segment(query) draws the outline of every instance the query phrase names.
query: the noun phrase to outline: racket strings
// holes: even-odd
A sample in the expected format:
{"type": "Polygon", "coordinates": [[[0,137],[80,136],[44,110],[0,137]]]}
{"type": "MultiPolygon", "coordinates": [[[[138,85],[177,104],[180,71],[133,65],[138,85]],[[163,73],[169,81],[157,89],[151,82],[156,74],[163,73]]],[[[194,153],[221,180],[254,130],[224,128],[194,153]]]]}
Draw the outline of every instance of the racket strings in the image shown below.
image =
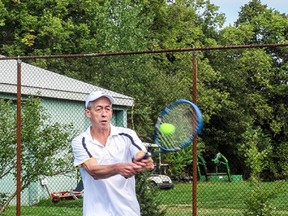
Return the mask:
{"type": "Polygon", "coordinates": [[[161,123],[160,124],[166,123],[171,124],[174,126],[175,130],[174,132],[170,134],[166,134],[159,131],[158,138],[161,145],[163,147],[166,149],[174,149],[176,150],[180,148],[182,144],[190,140],[194,133],[197,126],[197,118],[195,112],[195,110],[188,104],[184,103],[180,103],[167,112],[167,114],[161,119],[161,123]]]}

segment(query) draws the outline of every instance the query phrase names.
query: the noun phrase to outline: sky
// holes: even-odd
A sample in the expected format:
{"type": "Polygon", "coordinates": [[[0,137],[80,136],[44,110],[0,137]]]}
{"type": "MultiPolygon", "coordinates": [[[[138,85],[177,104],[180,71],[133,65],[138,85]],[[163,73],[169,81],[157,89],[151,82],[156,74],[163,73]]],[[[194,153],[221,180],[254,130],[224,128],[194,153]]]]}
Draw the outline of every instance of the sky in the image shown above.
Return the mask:
{"type": "MultiPolygon", "coordinates": [[[[210,2],[217,6],[220,6],[219,11],[225,14],[226,18],[225,26],[227,26],[230,24],[232,25],[236,20],[238,18],[238,14],[240,10],[240,7],[243,6],[249,2],[251,1],[249,0],[210,0],[210,2]]],[[[268,7],[276,10],[282,13],[284,13],[288,14],[288,0],[261,0],[261,4],[269,6],[268,7]]]]}

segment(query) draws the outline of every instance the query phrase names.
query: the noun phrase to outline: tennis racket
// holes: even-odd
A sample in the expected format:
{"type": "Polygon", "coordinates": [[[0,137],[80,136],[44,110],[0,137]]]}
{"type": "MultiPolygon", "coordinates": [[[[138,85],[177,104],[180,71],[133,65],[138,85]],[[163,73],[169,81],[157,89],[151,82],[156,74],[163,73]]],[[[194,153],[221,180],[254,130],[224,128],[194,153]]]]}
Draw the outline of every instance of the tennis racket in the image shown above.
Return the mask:
{"type": "Polygon", "coordinates": [[[176,152],[190,145],[193,141],[196,136],[199,135],[202,129],[203,121],[201,112],[199,108],[195,104],[190,101],[184,99],[180,99],[169,105],[161,112],[156,123],[153,138],[154,141],[158,146],[160,150],[155,152],[146,154],[143,159],[155,156],[161,153],[176,152]]]}

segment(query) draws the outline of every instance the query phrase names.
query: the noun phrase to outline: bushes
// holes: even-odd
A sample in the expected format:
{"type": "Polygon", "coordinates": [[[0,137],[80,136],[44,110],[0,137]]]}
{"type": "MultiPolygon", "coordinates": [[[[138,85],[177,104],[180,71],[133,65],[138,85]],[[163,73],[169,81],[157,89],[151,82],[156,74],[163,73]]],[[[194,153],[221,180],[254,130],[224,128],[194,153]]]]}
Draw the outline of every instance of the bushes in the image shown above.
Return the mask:
{"type": "Polygon", "coordinates": [[[144,216],[164,216],[165,214],[165,210],[160,209],[160,200],[157,199],[157,189],[149,185],[149,181],[146,179],[150,176],[150,172],[142,172],[144,173],[139,173],[136,177],[136,187],[137,197],[140,205],[141,211],[141,215],[144,216]]]}

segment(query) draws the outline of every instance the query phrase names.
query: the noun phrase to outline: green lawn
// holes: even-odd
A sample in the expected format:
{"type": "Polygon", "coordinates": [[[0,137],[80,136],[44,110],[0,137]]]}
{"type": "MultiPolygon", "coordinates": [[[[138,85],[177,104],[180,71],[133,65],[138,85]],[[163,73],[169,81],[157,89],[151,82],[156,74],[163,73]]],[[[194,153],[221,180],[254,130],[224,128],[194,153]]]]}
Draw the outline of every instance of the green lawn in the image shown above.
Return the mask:
{"type": "MultiPolygon", "coordinates": [[[[220,216],[227,215],[232,216],[241,215],[245,207],[244,199],[249,191],[249,183],[245,182],[199,182],[197,189],[197,211],[199,216],[220,216]]],[[[182,183],[180,184],[175,184],[174,189],[166,190],[159,190],[158,197],[161,202],[161,207],[167,209],[167,216],[187,216],[192,215],[192,185],[187,183],[182,183]]],[[[29,207],[23,206],[21,209],[21,215],[26,216],[30,215],[37,216],[59,216],[63,215],[76,216],[82,215],[82,200],[77,200],[61,201],[55,205],[49,200],[40,202],[38,206],[29,207]]],[[[288,182],[286,182],[284,186],[285,192],[278,195],[273,201],[273,203],[276,209],[272,215],[279,216],[288,216],[288,210],[287,206],[288,200],[288,182]]],[[[15,216],[15,207],[11,207],[3,213],[3,216],[15,216]]],[[[263,183],[261,187],[272,190],[277,187],[276,183],[263,183]]]]}
{"type": "MultiPolygon", "coordinates": [[[[241,214],[245,208],[245,199],[248,195],[250,188],[250,184],[247,182],[200,182],[197,187],[197,212],[199,216],[205,215],[227,215],[232,216],[241,214]]],[[[168,208],[168,215],[192,215],[192,189],[191,185],[183,184],[177,184],[175,189],[167,191],[160,191],[159,198],[165,207],[168,208]]],[[[288,181],[283,186],[285,191],[277,196],[272,202],[276,209],[273,214],[276,216],[288,216],[288,209],[287,205],[288,201],[288,181]]],[[[261,187],[273,191],[278,185],[277,183],[262,183],[261,187]]]]}
{"type": "MultiPolygon", "coordinates": [[[[55,204],[50,201],[52,200],[44,200],[40,202],[37,206],[22,206],[21,209],[21,216],[81,216],[82,214],[82,200],[78,199],[80,200],[70,200],[60,201],[59,203],[55,204]]],[[[15,207],[10,207],[9,209],[2,214],[0,215],[7,216],[16,216],[15,207]]]]}

